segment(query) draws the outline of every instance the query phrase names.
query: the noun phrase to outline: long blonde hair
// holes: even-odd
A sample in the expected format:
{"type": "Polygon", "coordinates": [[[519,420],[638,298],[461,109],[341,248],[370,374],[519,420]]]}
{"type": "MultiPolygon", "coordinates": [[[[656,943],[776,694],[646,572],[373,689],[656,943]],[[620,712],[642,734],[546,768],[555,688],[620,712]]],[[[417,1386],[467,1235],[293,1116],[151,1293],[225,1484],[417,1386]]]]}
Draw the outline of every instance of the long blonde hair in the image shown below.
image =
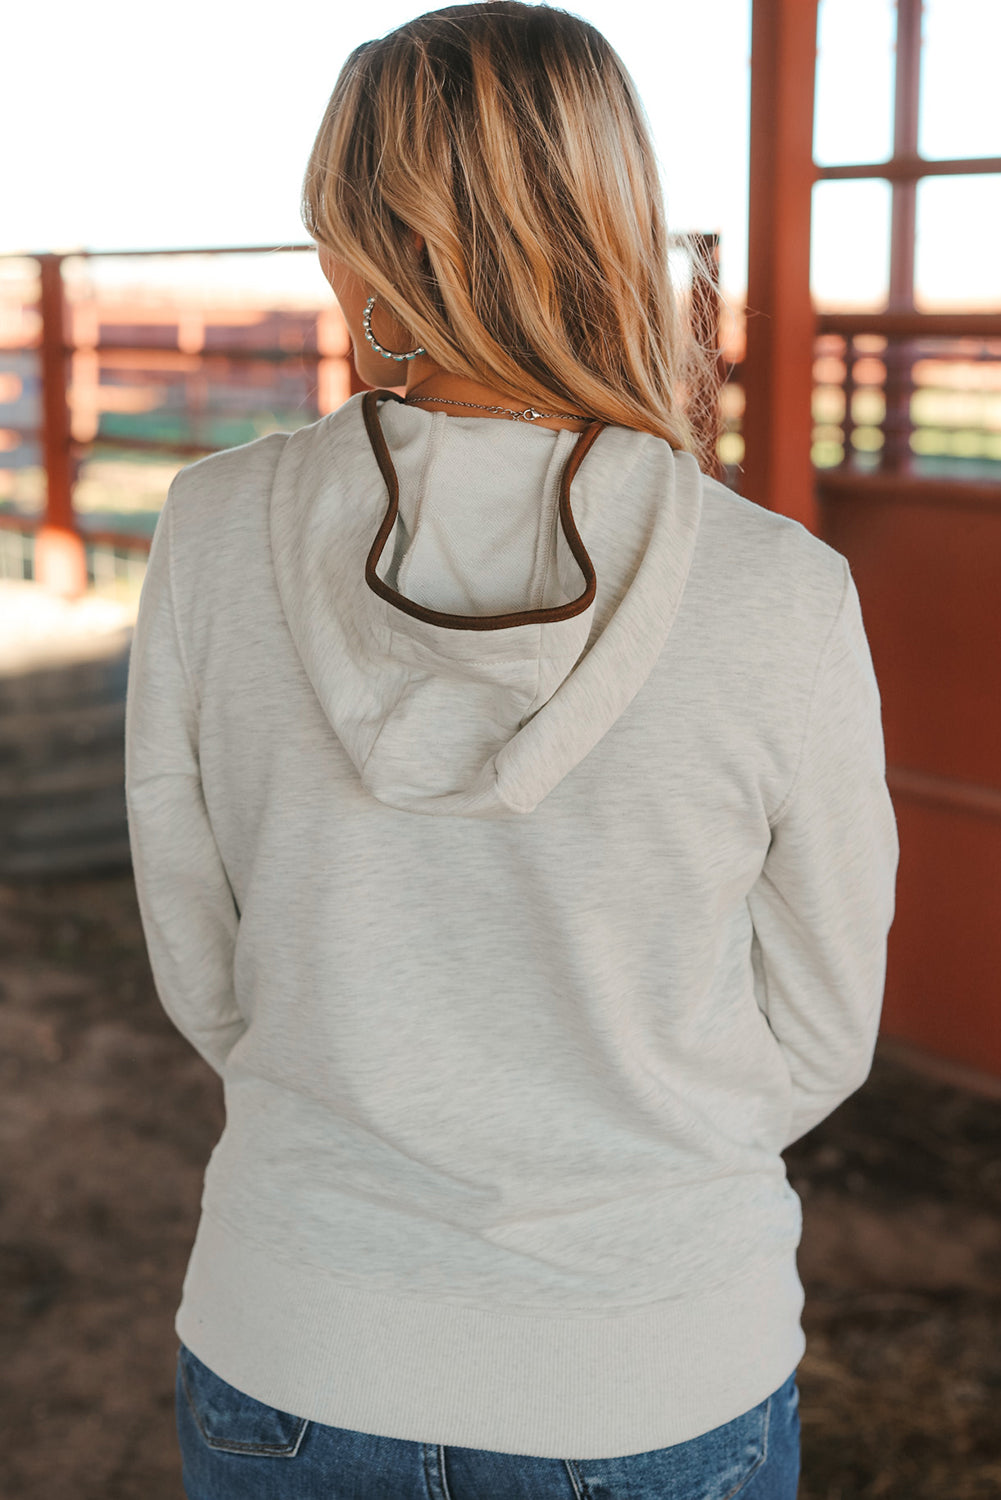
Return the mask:
{"type": "MultiPolygon", "coordinates": [[[[714,465],[715,432],[705,413],[713,399],[716,350],[702,347],[688,307],[672,282],[658,166],[640,101],[622,61],[600,33],[578,17],[549,5],[488,0],[432,11],[353,51],[341,71],[312,149],[303,185],[302,216],[309,234],[348,266],[444,369],[540,404],[549,402],[616,425],[650,432],[714,465]]],[[[709,269],[695,256],[690,304],[709,269]]]]}

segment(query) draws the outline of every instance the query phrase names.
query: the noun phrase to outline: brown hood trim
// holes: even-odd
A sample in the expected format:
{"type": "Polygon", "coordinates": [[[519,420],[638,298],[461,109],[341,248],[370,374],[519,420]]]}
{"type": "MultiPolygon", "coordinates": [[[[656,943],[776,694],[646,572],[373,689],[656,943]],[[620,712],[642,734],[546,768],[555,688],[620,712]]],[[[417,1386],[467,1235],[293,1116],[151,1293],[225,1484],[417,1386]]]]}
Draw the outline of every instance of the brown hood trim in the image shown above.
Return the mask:
{"type": "Polygon", "coordinates": [[[564,535],[585,579],[585,591],[569,604],[553,608],[487,616],[465,616],[436,611],[416,604],[377,577],[376,568],[398,515],[399,483],[378,416],[378,402],[388,399],[403,403],[403,398],[388,390],[371,390],[363,397],[362,408],[366,429],[389,493],[389,506],[369,553],[365,570],[366,583],[375,593],[411,617],[444,628],[462,630],[497,630],[518,626],[563,621],[581,614],[592,605],[596,592],[595,570],[577,529],[570,506],[570,486],[585,456],[606,424],[596,420],[581,432],[564,468],[560,483],[559,514],[564,535]]]}

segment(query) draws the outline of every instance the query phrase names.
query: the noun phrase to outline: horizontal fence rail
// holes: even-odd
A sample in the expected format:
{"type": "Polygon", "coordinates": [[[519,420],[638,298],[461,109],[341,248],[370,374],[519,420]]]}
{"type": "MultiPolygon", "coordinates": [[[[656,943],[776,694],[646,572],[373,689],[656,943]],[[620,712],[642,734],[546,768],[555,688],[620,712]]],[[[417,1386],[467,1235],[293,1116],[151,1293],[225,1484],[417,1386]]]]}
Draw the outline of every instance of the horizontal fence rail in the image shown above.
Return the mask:
{"type": "MultiPolygon", "coordinates": [[[[352,368],[349,332],[318,271],[315,296],[296,306],[284,305],[261,287],[213,301],[200,289],[108,286],[86,273],[98,262],[195,263],[200,257],[301,255],[315,251],[312,244],[0,257],[0,576],[31,577],[35,535],[53,526],[80,539],[85,549],[88,582],[115,574],[131,578],[145,556],[169,480],[182,463],[278,430],[288,431],[315,421],[363,387],[352,368]],[[121,494],[126,477],[136,492],[149,491],[145,505],[121,494]]],[[[708,284],[696,280],[693,319],[704,342],[719,345],[718,236],[672,236],[672,252],[698,256],[711,274],[708,284]]]]}
{"type": "MultiPolygon", "coordinates": [[[[134,582],[140,576],[162,500],[175,470],[198,456],[317,420],[361,387],[352,369],[347,328],[318,271],[315,297],[294,303],[252,285],[241,295],[182,284],[117,286],[93,273],[95,265],[156,263],[158,273],[203,256],[209,266],[225,256],[270,258],[312,252],[310,245],[0,257],[0,577],[32,577],[35,534],[47,525],[66,528],[83,542],[89,583],[134,582]]],[[[986,486],[1001,480],[1001,313],[821,312],[817,315],[813,383],[813,457],[819,480],[869,481],[878,474],[986,486]]],[[[717,448],[720,477],[739,490],[743,455],[742,331],[738,320],[717,365],[717,448]]],[[[721,341],[718,293],[693,308],[702,339],[721,341]]],[[[694,235],[695,253],[718,275],[719,239],[694,235]]]]}
{"type": "Polygon", "coordinates": [[[171,474],[186,461],[276,430],[291,430],[331,411],[356,389],[346,325],[318,275],[315,296],[293,305],[258,286],[238,294],[185,284],[162,287],[110,286],[87,274],[95,263],[146,262],[189,267],[202,258],[301,255],[314,247],[302,246],[196,247],[179,251],[138,251],[0,258],[0,577],[32,577],[35,535],[49,525],[78,536],[85,550],[88,583],[139,577],[171,474]],[[134,489],[151,491],[144,505],[122,494],[129,479],[134,489]],[[121,472],[112,483],[112,464],[121,472]]]}

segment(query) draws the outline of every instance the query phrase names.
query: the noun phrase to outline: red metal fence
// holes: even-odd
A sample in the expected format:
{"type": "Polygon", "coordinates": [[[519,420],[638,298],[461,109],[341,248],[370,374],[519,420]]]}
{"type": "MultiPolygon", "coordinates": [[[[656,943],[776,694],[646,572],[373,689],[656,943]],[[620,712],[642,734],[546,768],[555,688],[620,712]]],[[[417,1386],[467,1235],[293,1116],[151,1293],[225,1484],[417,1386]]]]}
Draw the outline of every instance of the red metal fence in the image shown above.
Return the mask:
{"type": "MultiPolygon", "coordinates": [[[[301,254],[310,246],[83,256],[39,255],[14,292],[9,276],[0,286],[0,420],[0,573],[40,577],[73,593],[115,555],[141,568],[158,507],[129,514],[74,505],[74,498],[99,458],[124,463],[154,457],[179,463],[261,434],[315,420],[361,387],[350,363],[348,334],[336,303],[318,280],[313,304],[277,308],[260,288],[218,305],[179,291],[157,305],[88,284],[84,273],[94,261],[173,264],[194,256],[301,254]],[[38,397],[11,396],[34,381],[38,397]],[[29,473],[35,478],[31,504],[24,501],[29,473]]],[[[861,485],[877,491],[890,475],[964,480],[995,488],[1001,473],[1001,314],[822,313],[814,325],[812,457],[821,498],[861,485]]],[[[732,312],[718,368],[720,471],[728,483],[743,488],[742,330],[732,312]]],[[[710,341],[718,336],[721,307],[712,295],[695,309],[701,332],[710,341]]],[[[696,236],[697,251],[714,267],[718,264],[718,240],[696,236]]]]}
{"type": "MultiPolygon", "coordinates": [[[[362,387],[351,364],[349,336],[336,302],[322,290],[317,272],[317,295],[311,306],[293,311],[270,308],[264,291],[249,292],[242,304],[219,307],[211,315],[183,295],[159,310],[80,288],[66,270],[97,261],[149,258],[243,255],[263,257],[312,251],[313,246],[298,246],[37,256],[33,288],[21,288],[22,318],[0,335],[0,352],[37,359],[41,391],[34,416],[24,408],[6,413],[0,387],[0,431],[9,463],[23,467],[33,445],[44,476],[45,508],[28,511],[0,493],[0,534],[34,540],[32,561],[24,545],[14,566],[66,593],[79,592],[94,573],[94,554],[100,548],[142,554],[148,549],[151,527],[110,526],[85,520],[73,502],[81,466],[97,452],[112,453],[120,460],[143,453],[184,461],[267,432],[317,419],[362,387]],[[224,418],[217,408],[222,394],[249,399],[249,384],[273,399],[263,427],[224,418]],[[291,397],[279,389],[291,371],[297,377],[291,397]]],[[[719,345],[718,238],[714,234],[674,238],[674,249],[699,255],[712,274],[712,285],[697,282],[693,314],[701,337],[712,347],[719,345]]],[[[719,382],[725,373],[718,362],[707,422],[714,423],[719,382]]]]}
{"type": "Polygon", "coordinates": [[[279,426],[310,421],[339,405],[357,386],[346,327],[336,303],[318,290],[314,304],[292,311],[268,310],[266,294],[249,293],[212,312],[189,297],[159,310],[106,293],[87,295],[67,286],[66,266],[144,255],[178,257],[299,253],[313,247],[295,246],[165,252],[129,252],[99,256],[43,254],[32,258],[37,266],[34,286],[6,287],[9,312],[19,296],[21,317],[6,317],[0,340],[0,383],[4,357],[19,368],[7,371],[9,390],[0,385],[0,467],[11,486],[16,471],[34,467],[44,471],[44,508],[14,504],[0,490],[0,531],[34,537],[33,575],[68,594],[86,586],[86,552],[101,548],[145,554],[152,528],[83,524],[73,502],[80,466],[97,452],[113,453],[118,459],[152,454],[181,462],[258,435],[246,422],[206,420],[206,403],[235,380],[247,390],[256,385],[254,406],[286,384],[288,371],[295,371],[293,406],[279,426]],[[152,381],[173,397],[174,423],[152,422],[157,401],[148,397],[152,381]],[[4,400],[4,396],[20,395],[33,367],[37,371],[38,399],[4,400]]]}

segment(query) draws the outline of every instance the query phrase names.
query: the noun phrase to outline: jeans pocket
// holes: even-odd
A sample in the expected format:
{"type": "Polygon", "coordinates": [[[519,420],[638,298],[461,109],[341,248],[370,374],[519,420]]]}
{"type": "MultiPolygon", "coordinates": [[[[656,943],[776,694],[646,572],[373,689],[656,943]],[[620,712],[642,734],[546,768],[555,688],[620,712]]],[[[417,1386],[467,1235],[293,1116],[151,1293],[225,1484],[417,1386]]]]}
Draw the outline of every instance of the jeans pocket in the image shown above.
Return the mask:
{"type": "Polygon", "coordinates": [[[251,1456],[293,1458],[298,1452],[309,1423],[308,1419],[300,1418],[267,1405],[237,1390],[203,1364],[186,1345],[181,1344],[178,1356],[178,1373],[184,1396],[197,1428],[208,1447],[217,1451],[251,1456]]]}
{"type": "Polygon", "coordinates": [[[585,1493],[600,1495],[628,1495],[636,1500],[736,1500],[765,1463],[769,1452],[769,1428],[774,1395],[735,1419],[696,1438],[659,1449],[606,1460],[568,1460],[568,1468],[585,1493]]]}
{"type": "MultiPolygon", "coordinates": [[[[703,1450],[705,1466],[700,1488],[694,1486],[692,1493],[697,1493],[706,1500],[731,1500],[739,1495],[767,1460],[772,1397],[763,1403],[699,1440],[703,1450]]],[[[695,1474],[691,1476],[694,1485],[695,1474]]]]}

